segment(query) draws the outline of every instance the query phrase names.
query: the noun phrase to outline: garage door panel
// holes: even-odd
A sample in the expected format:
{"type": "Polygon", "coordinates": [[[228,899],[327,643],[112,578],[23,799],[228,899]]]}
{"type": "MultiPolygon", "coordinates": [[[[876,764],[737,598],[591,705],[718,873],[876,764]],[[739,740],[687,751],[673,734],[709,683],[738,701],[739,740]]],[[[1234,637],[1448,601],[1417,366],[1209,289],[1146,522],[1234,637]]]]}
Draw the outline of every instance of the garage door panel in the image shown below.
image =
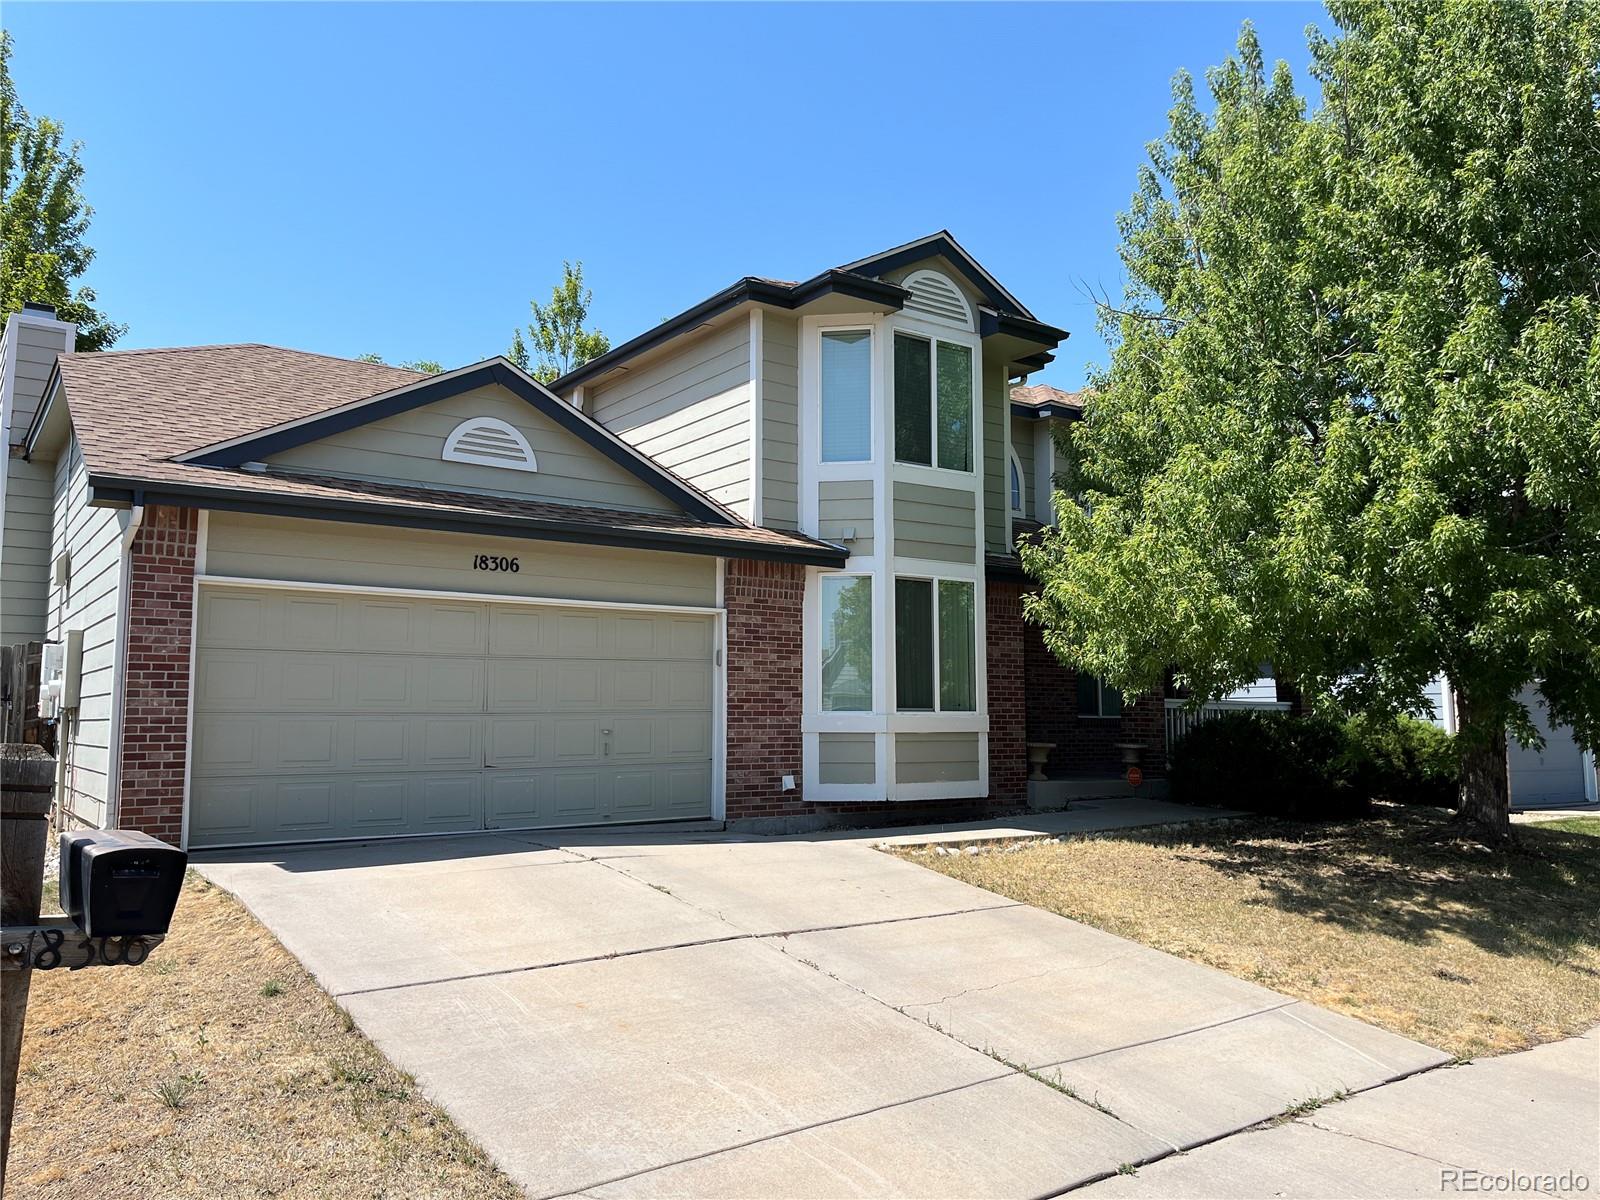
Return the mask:
{"type": "Polygon", "coordinates": [[[708,763],[665,768],[657,773],[658,785],[663,792],[664,816],[684,816],[695,815],[705,810],[707,797],[711,788],[711,775],[708,763]]]}
{"type": "Polygon", "coordinates": [[[203,588],[202,592],[190,833],[198,845],[579,824],[708,815],[711,791],[713,623],[707,618],[636,612],[230,588],[203,588]]]}
{"type": "Polygon", "coordinates": [[[489,716],[486,754],[487,764],[497,767],[537,765],[551,740],[550,719],[543,715],[523,716],[489,716]]]}
{"type": "Polygon", "coordinates": [[[599,759],[601,752],[601,723],[597,717],[553,719],[551,723],[552,730],[550,762],[554,765],[570,764],[575,760],[587,762],[599,759]]]}
{"type": "Polygon", "coordinates": [[[408,800],[410,781],[406,775],[392,774],[376,778],[356,780],[348,785],[350,800],[350,824],[353,829],[373,834],[406,832],[410,824],[408,800]]]}
{"type": "Polygon", "coordinates": [[[570,657],[597,657],[603,652],[602,641],[603,625],[614,619],[599,613],[586,611],[578,612],[556,610],[552,624],[556,645],[545,649],[544,653],[555,653],[570,657]]]}
{"type": "Polygon", "coordinates": [[[333,597],[313,597],[289,593],[283,597],[281,618],[283,631],[281,643],[284,648],[298,650],[335,650],[341,648],[340,627],[341,601],[333,597]]]}
{"type": "Polygon", "coordinates": [[[559,820],[602,820],[604,814],[600,802],[600,773],[590,770],[551,773],[552,815],[559,820]]]}
{"type": "Polygon", "coordinates": [[[488,664],[489,676],[487,707],[490,712],[544,709],[551,703],[549,675],[555,667],[545,660],[524,658],[499,658],[491,657],[488,664]]]}
{"type": "Polygon", "coordinates": [[[711,681],[709,669],[706,665],[671,663],[664,665],[667,676],[665,703],[674,706],[697,706],[708,707],[711,700],[711,681]]]}
{"type": "Polygon", "coordinates": [[[481,777],[476,773],[439,777],[424,777],[420,780],[421,804],[420,820],[425,825],[452,828],[481,827],[481,777]]]}

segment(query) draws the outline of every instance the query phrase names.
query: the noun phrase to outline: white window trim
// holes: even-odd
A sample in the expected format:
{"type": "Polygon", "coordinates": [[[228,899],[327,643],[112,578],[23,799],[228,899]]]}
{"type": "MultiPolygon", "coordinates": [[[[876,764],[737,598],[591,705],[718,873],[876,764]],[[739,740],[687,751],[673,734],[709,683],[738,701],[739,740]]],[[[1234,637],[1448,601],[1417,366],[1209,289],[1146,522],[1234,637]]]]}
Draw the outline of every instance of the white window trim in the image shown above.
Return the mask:
{"type": "Polygon", "coordinates": [[[901,334],[930,342],[930,401],[929,422],[931,463],[922,463],[897,458],[897,447],[887,444],[887,452],[894,466],[958,482],[945,486],[968,486],[967,481],[976,479],[981,490],[982,467],[980,426],[982,422],[982,343],[970,333],[932,324],[922,320],[898,315],[889,322],[886,340],[886,442],[893,439],[895,406],[893,339],[901,334]],[[967,348],[971,365],[969,395],[969,450],[972,466],[965,470],[943,466],[938,463],[937,343],[941,341],[967,348]]]}
{"type": "Polygon", "coordinates": [[[818,466],[824,470],[844,468],[843,478],[855,478],[861,468],[878,463],[881,432],[877,417],[879,406],[878,390],[879,364],[883,351],[879,321],[858,321],[820,323],[814,326],[814,334],[806,339],[811,353],[811,378],[815,380],[816,402],[813,413],[815,428],[815,456],[818,466]],[[870,336],[868,411],[869,431],[869,455],[866,459],[826,460],[822,458],[822,437],[821,346],[824,333],[864,332],[870,336]]]}
{"type": "Polygon", "coordinates": [[[476,416],[463,421],[454,428],[445,440],[441,456],[443,461],[530,472],[538,471],[535,453],[525,435],[506,421],[490,416],[476,416]],[[463,450],[459,445],[468,434],[481,429],[487,429],[504,435],[510,439],[526,458],[520,462],[477,453],[469,449],[463,450]]]}
{"type": "Polygon", "coordinates": [[[842,572],[873,576],[873,711],[824,714],[820,708],[820,578],[833,571],[808,567],[803,605],[802,704],[802,779],[805,798],[819,802],[877,802],[982,796],[988,793],[987,624],[984,578],[984,452],[982,344],[976,335],[894,314],[853,313],[801,317],[798,328],[799,464],[799,523],[802,531],[820,537],[820,483],[837,480],[868,481],[873,489],[873,553],[850,555],[842,572]],[[892,588],[895,574],[961,580],[973,583],[976,712],[893,712],[894,674],[892,588]],[[960,472],[891,461],[888,440],[892,435],[892,333],[896,329],[969,344],[973,357],[973,470],[960,472]],[[820,459],[820,336],[824,330],[870,330],[872,334],[872,458],[859,462],[823,463],[820,459]],[[930,484],[974,493],[974,557],[970,563],[903,558],[894,554],[893,498],[896,481],[930,484]],[[979,735],[979,780],[950,783],[896,785],[895,741],[898,733],[975,733],[979,735]],[[875,737],[873,784],[822,784],[819,780],[820,735],[824,733],[871,733],[875,737]]]}
{"type": "Polygon", "coordinates": [[[1027,482],[1020,458],[1013,445],[1009,450],[1008,458],[1009,466],[1007,481],[1007,501],[1009,513],[1013,516],[1026,517],[1026,504],[1027,482]],[[1016,486],[1015,492],[1017,503],[1012,503],[1011,472],[1015,472],[1016,486]]]}

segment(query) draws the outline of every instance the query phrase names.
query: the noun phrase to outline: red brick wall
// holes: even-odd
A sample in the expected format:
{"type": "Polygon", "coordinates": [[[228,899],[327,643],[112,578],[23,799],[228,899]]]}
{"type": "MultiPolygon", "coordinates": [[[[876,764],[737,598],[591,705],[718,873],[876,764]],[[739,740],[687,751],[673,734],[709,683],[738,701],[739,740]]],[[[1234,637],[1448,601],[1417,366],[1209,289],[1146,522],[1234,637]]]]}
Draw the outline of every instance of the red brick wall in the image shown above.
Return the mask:
{"type": "Polygon", "coordinates": [[[953,821],[983,815],[996,806],[984,798],[931,801],[808,802],[803,795],[802,739],[805,571],[800,566],[729,560],[723,593],[727,612],[727,744],[726,819],[731,822],[790,820],[802,825],[893,823],[913,816],[953,821]],[[782,791],[781,776],[794,775],[796,790],[782,791]]]}
{"type": "Polygon", "coordinates": [[[117,825],[126,829],[139,830],[175,844],[180,840],[187,737],[190,658],[198,510],[153,506],[146,509],[131,552],[117,825]]]}
{"type": "Polygon", "coordinates": [[[986,586],[987,694],[989,721],[989,794],[994,801],[1020,802],[1026,795],[1026,734],[1025,639],[1020,584],[991,583],[986,586]]]}
{"type": "Polygon", "coordinates": [[[727,565],[724,596],[727,613],[727,736],[726,813],[728,820],[792,816],[812,811],[803,803],[801,722],[802,704],[804,566],[730,559],[727,565]],[[780,783],[784,774],[793,775],[796,789],[785,793],[780,783]]]}
{"type": "Polygon", "coordinates": [[[1121,718],[1079,717],[1077,709],[1077,675],[1074,669],[1061,663],[1046,646],[1037,626],[1029,624],[1024,635],[1027,741],[1055,743],[1046,769],[1049,773],[1107,777],[1120,775],[1125,771],[1116,742],[1143,742],[1141,766],[1146,778],[1165,774],[1164,700],[1158,692],[1126,699],[1121,718]]]}

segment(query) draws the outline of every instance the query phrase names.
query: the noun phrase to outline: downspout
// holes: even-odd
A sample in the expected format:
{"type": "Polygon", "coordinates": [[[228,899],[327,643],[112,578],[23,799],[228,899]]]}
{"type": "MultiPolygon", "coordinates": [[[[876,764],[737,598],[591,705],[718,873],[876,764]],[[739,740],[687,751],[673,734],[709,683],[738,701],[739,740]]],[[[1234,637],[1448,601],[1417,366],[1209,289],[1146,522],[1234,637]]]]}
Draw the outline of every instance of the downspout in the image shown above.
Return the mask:
{"type": "Polygon", "coordinates": [[[131,508],[129,520],[121,535],[120,570],[114,663],[113,697],[109,746],[106,828],[116,828],[120,821],[120,774],[125,686],[131,594],[132,547],[143,521],[145,511],[141,493],[135,493],[135,502],[131,508]]]}

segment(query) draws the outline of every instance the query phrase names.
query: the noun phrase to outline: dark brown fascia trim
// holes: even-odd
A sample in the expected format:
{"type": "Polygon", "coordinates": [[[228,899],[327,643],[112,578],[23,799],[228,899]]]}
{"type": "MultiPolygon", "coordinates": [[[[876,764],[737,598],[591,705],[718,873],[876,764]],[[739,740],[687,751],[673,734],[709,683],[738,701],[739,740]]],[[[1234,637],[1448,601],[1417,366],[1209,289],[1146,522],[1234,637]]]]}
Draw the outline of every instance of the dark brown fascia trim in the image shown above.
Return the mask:
{"type": "Polygon", "coordinates": [[[551,392],[565,393],[749,301],[792,310],[828,295],[841,294],[896,311],[902,308],[908,292],[899,286],[848,271],[834,269],[792,286],[748,276],[704,301],[560,377],[549,385],[551,392]]]}
{"type": "Polygon", "coordinates": [[[787,547],[685,532],[625,530],[582,522],[488,514],[476,516],[421,512],[403,505],[268,493],[258,497],[235,489],[98,475],[90,475],[90,504],[97,507],[125,507],[129,505],[172,505],[273,516],[573,543],[832,567],[844,567],[848,551],[822,542],[787,547]]]}

